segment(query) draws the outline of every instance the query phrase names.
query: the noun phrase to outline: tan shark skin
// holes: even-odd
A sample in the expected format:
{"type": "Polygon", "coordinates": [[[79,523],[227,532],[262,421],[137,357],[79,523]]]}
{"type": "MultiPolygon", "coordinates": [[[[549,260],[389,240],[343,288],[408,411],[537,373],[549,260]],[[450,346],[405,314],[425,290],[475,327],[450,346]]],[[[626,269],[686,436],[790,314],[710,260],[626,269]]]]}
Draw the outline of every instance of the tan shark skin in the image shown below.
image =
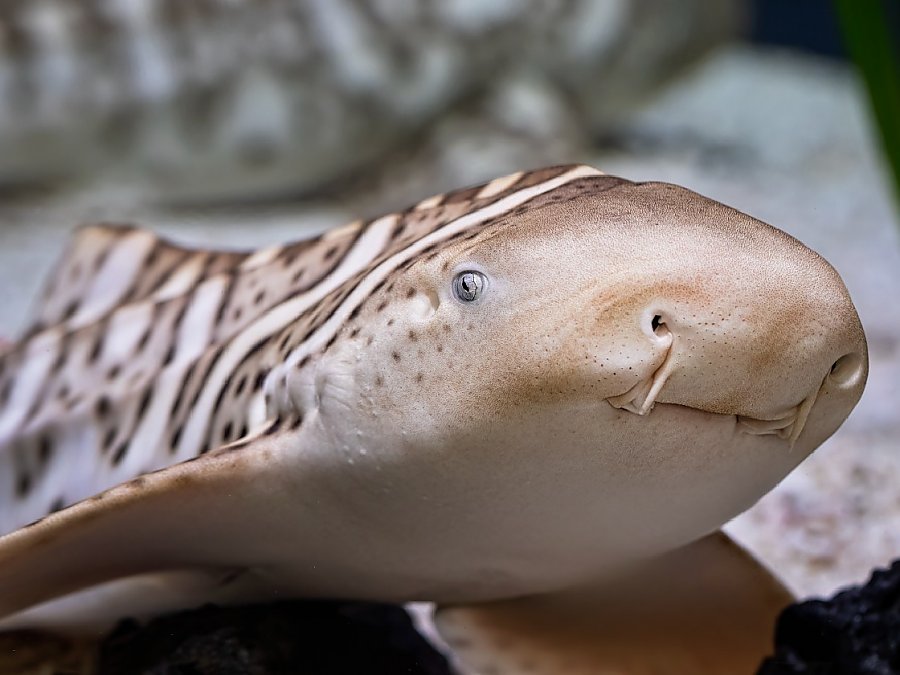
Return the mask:
{"type": "MultiPolygon", "coordinates": [[[[416,222],[440,208],[459,209],[369,262],[296,318],[297,296],[282,300],[228,336],[224,354],[205,372],[213,381],[229,363],[229,348],[269,364],[262,390],[268,398],[244,439],[132,479],[0,538],[0,615],[6,616],[78,590],[132,575],[195,572],[240,579],[230,598],[312,596],[464,603],[556,591],[677,548],[712,532],[763,495],[839,427],[861,395],[867,371],[866,337],[840,277],[823,259],[786,234],[684,188],[658,183],[633,184],[580,166],[516,175],[474,189],[428,200],[408,211],[333,235],[360,238],[416,222]],[[483,296],[468,304],[453,296],[454,276],[465,269],[485,274],[483,296]],[[281,315],[285,313],[285,346],[270,353],[249,340],[281,315]],[[294,336],[293,325],[312,325],[294,336]]],[[[274,268],[277,251],[257,256],[258,269],[274,268]]],[[[208,394],[202,391],[192,411],[200,416],[208,394]]],[[[192,434],[190,418],[179,441],[186,448],[192,434]]],[[[225,396],[221,409],[247,405],[225,396]]]]}

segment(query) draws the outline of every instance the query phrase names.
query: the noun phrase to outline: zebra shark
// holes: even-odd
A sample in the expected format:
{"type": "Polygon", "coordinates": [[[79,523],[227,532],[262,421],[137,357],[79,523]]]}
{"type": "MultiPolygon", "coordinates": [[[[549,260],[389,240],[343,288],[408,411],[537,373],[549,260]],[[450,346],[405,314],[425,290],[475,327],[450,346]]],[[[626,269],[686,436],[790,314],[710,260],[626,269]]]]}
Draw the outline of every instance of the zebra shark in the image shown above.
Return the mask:
{"type": "Polygon", "coordinates": [[[563,589],[695,542],[753,504],[837,429],[861,396],[867,373],[867,346],[857,314],[838,273],[818,255],[781,231],[677,185],[631,182],[582,165],[511,174],[476,187],[427,198],[403,212],[354,223],[306,241],[245,253],[183,248],[139,228],[102,225],[81,228],[54,272],[24,338],[0,355],[0,613],[3,627],[69,627],[126,613],[157,613],[196,603],[296,596],[471,604],[563,589]]]}
{"type": "MultiPolygon", "coordinates": [[[[423,177],[463,175],[443,138],[470,126],[490,129],[488,146],[527,150],[530,157],[560,156],[559,143],[574,147],[604,129],[635,101],[736,32],[739,14],[737,0],[686,0],[675,7],[661,0],[627,2],[513,0],[503,4],[448,0],[373,3],[367,0],[11,0],[0,3],[0,189],[55,187],[89,191],[111,185],[143,201],[197,205],[340,192],[357,201],[367,193],[394,194],[407,183],[421,184],[423,177]],[[543,110],[538,123],[530,124],[535,104],[543,110]]],[[[479,161],[498,167],[497,154],[484,151],[479,161]]]]}

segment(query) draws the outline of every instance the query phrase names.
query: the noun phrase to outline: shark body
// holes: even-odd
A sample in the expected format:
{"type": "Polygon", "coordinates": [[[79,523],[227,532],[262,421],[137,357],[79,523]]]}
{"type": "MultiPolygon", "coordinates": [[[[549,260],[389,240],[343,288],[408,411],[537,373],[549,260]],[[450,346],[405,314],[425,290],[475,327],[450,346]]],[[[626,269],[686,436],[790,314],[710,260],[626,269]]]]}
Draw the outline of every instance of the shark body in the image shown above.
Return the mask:
{"type": "Polygon", "coordinates": [[[63,626],[141,608],[136,592],[152,613],[206,600],[301,596],[466,603],[555,591],[695,541],[751,505],[837,429],[860,397],[868,366],[860,322],[839,276],[825,261],[788,235],[727,207],[671,184],[629,182],[581,165],[512,174],[475,187],[426,199],[404,212],[350,225],[309,241],[244,253],[181,249],[141,229],[99,226],[82,229],[57,268],[23,339],[0,355],[0,532],[0,613],[7,626],[63,626]],[[169,579],[170,597],[151,581],[169,579]]]}
{"type": "MultiPolygon", "coordinates": [[[[220,203],[340,189],[358,201],[360,190],[396,193],[396,184],[421,175],[414,167],[439,165],[438,176],[464,176],[442,138],[467,120],[490,128],[490,144],[511,148],[524,133],[532,157],[560,156],[545,137],[572,144],[606,126],[613,115],[737,29],[736,1],[695,0],[674,8],[656,0],[622,3],[573,0],[556,4],[519,0],[500,6],[463,2],[373,3],[360,0],[198,0],[187,3],[177,0],[11,0],[0,5],[0,187],[66,186],[90,190],[111,183],[140,198],[156,202],[220,203]],[[522,91],[541,91],[538,105],[550,111],[534,126],[518,109],[522,91]],[[672,30],[673,20],[691,18],[680,30],[672,30]],[[590,84],[604,81],[602,96],[590,84]]],[[[495,162],[487,152],[479,161],[495,162]]]]}

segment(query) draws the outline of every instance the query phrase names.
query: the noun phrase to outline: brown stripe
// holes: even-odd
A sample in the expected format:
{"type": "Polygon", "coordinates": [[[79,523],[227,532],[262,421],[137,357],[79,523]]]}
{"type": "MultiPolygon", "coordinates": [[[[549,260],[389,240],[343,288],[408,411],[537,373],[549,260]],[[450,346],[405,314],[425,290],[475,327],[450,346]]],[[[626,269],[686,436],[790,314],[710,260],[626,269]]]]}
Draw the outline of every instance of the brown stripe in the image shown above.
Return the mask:
{"type": "Polygon", "coordinates": [[[538,184],[558,177],[578,167],[578,165],[571,164],[569,165],[560,165],[549,167],[527,172],[513,185],[509,187],[509,192],[515,191],[533,186],[538,184]]]}
{"type": "Polygon", "coordinates": [[[447,193],[441,205],[464,203],[462,202],[473,202],[486,185],[485,183],[472,187],[447,193]]]}

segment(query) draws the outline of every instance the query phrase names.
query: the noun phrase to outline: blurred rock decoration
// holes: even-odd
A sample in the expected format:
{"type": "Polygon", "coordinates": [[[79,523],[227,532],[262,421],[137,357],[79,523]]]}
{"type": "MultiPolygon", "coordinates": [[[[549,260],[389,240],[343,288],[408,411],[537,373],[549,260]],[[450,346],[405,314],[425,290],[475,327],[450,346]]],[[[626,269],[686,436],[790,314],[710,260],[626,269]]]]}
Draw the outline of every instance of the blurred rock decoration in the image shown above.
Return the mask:
{"type": "Polygon", "coordinates": [[[329,675],[453,675],[447,660],[416,632],[408,614],[399,606],[356,603],[304,602],[283,602],[273,604],[231,608],[208,607],[163,617],[141,627],[133,623],[123,623],[101,644],[96,673],[100,675],[329,675]]]}
{"type": "Polygon", "coordinates": [[[142,624],[127,619],[100,642],[71,640],[40,633],[0,634],[0,675],[455,675],[446,658],[417,632],[410,617],[402,607],[382,604],[314,601],[292,601],[227,608],[209,606],[170,615],[142,624]]]}
{"type": "Polygon", "coordinates": [[[793,605],[784,610],[778,619],[775,637],[775,655],[766,660],[756,675],[895,675],[900,673],[900,559],[886,569],[875,570],[867,584],[846,589],[829,600],[810,600],[793,605]]]}
{"type": "Polygon", "coordinates": [[[149,203],[219,203],[354,192],[359,184],[411,198],[532,165],[569,159],[648,92],[736,31],[740,13],[738,0],[365,0],[5,0],[0,6],[0,188],[5,193],[49,186],[83,189],[113,186],[149,203]]]}

